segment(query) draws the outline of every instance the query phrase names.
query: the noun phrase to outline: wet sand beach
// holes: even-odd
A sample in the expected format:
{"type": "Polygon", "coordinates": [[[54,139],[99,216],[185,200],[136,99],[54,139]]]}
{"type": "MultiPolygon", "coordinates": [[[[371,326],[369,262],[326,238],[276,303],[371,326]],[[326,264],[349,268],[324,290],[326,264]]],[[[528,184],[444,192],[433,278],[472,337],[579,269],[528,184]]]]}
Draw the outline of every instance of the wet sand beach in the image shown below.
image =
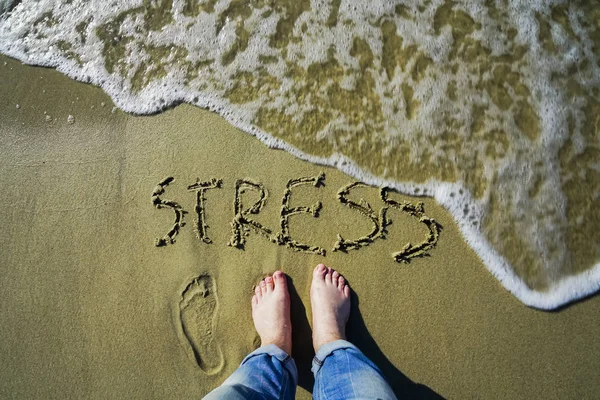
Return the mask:
{"type": "Polygon", "coordinates": [[[372,2],[291,0],[151,0],[111,3],[82,0],[1,0],[0,5],[0,53],[33,65],[52,67],[73,79],[101,87],[122,111],[142,115],[155,114],[182,102],[213,111],[235,126],[256,136],[262,142],[319,165],[328,165],[374,186],[388,186],[408,195],[429,195],[446,208],[458,225],[463,237],[493,275],[526,305],[550,311],[600,290],[599,208],[600,192],[600,100],[600,12],[594,3],[534,0],[524,2],[429,0],[410,2],[390,0],[372,2]]]}
{"type": "MultiPolygon", "coordinates": [[[[425,257],[411,258],[409,263],[396,262],[392,254],[427,239],[429,228],[409,213],[390,208],[388,234],[359,249],[332,252],[338,234],[349,240],[365,236],[373,227],[370,219],[339,201],[337,191],[356,180],[336,170],[302,161],[283,151],[272,150],[215,114],[185,104],[152,116],[133,116],[114,109],[111,100],[100,89],[72,80],[52,70],[26,66],[6,57],[0,57],[0,188],[1,241],[0,250],[0,398],[199,398],[221,383],[257,344],[250,313],[251,288],[266,274],[280,268],[288,275],[292,290],[294,352],[301,374],[297,399],[310,399],[310,304],[308,296],[312,268],[321,261],[344,273],[354,293],[348,336],[382,368],[398,394],[434,392],[446,398],[526,399],[596,398],[600,396],[600,296],[595,296],[551,313],[526,307],[494,278],[464,240],[450,214],[431,199],[390,194],[390,198],[415,205],[423,201],[424,214],[441,225],[440,237],[425,257]],[[292,187],[288,208],[322,204],[317,218],[308,213],[289,216],[289,236],[297,242],[327,250],[325,256],[269,240],[251,230],[242,248],[227,245],[232,241],[236,180],[261,183],[266,201],[258,214],[248,216],[276,235],[280,230],[282,201],[289,179],[321,176],[324,184],[292,187]],[[198,191],[192,185],[214,179],[223,182],[205,191],[202,206],[205,228],[198,230],[198,191]],[[175,179],[162,187],[156,202],[157,185],[169,176],[175,179]],[[157,239],[166,238],[164,246],[157,246],[157,239]],[[178,217],[177,235],[171,232],[178,217]]],[[[377,211],[383,206],[377,187],[353,189],[347,197],[357,203],[362,196],[377,211]]],[[[248,188],[240,197],[244,210],[259,201],[258,191],[248,188]]]]}

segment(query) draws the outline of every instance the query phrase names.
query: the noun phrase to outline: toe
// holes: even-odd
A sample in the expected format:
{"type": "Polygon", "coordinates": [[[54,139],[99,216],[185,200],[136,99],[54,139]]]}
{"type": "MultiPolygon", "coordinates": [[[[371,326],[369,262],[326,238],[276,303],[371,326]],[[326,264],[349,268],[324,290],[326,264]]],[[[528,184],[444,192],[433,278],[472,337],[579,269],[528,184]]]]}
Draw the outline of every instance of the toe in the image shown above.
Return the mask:
{"type": "Polygon", "coordinates": [[[345,284],[345,278],[342,276],[340,276],[338,280],[338,288],[342,291],[343,291],[345,284]]]}
{"type": "Polygon", "coordinates": [[[331,268],[327,268],[327,273],[325,275],[325,282],[328,283],[332,283],[332,276],[333,270],[331,268]]]}
{"type": "Polygon", "coordinates": [[[265,278],[266,288],[267,293],[269,293],[273,291],[274,287],[274,283],[273,278],[272,276],[269,276],[265,278]]]}
{"type": "Polygon", "coordinates": [[[315,268],[313,274],[314,278],[324,278],[324,276],[327,271],[327,267],[323,264],[318,264],[315,268]]]}
{"type": "Polygon", "coordinates": [[[262,293],[260,285],[256,285],[255,288],[255,295],[257,299],[257,301],[262,297],[262,293]]]}
{"type": "Polygon", "coordinates": [[[332,275],[332,283],[336,288],[338,285],[338,280],[340,276],[339,272],[333,270],[332,275]]]}
{"type": "Polygon", "coordinates": [[[263,280],[260,282],[260,286],[261,292],[263,296],[267,293],[267,289],[265,280],[263,280]]]}
{"type": "Polygon", "coordinates": [[[274,288],[276,290],[282,290],[286,288],[286,279],[285,274],[281,271],[277,271],[273,274],[274,288]]]}
{"type": "Polygon", "coordinates": [[[350,297],[350,289],[348,285],[345,285],[344,288],[343,292],[346,297],[350,297]]]}

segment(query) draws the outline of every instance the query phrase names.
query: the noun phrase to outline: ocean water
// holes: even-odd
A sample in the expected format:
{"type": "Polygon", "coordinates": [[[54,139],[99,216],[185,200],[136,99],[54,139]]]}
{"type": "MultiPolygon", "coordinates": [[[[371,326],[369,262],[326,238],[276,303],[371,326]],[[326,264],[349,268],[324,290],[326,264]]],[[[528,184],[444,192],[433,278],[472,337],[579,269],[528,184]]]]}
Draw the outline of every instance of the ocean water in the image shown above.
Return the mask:
{"type": "Polygon", "coordinates": [[[433,196],[453,214],[465,238],[500,282],[529,306],[551,309],[600,289],[600,57],[600,1],[466,1],[216,0],[0,0],[0,52],[27,63],[54,67],[73,78],[101,86],[122,110],[137,114],[153,113],[183,101],[210,109],[272,147],[283,148],[303,159],[336,167],[365,182],[394,188],[406,194],[433,196]]]}

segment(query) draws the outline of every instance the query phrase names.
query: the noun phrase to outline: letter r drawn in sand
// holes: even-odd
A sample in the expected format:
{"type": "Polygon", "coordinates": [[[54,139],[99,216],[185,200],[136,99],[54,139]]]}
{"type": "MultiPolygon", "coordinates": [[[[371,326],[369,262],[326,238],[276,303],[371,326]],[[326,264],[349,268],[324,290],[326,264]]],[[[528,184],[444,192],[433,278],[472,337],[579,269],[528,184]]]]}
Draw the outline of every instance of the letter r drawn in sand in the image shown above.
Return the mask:
{"type": "Polygon", "coordinates": [[[228,244],[230,246],[244,249],[246,238],[249,234],[251,230],[261,235],[265,237],[272,242],[276,242],[276,238],[273,238],[271,230],[250,218],[250,215],[259,213],[266,202],[268,195],[267,190],[262,183],[256,182],[249,179],[241,179],[236,181],[235,186],[234,211],[234,217],[231,223],[232,229],[232,236],[228,244]],[[259,198],[250,208],[244,209],[242,201],[242,194],[249,190],[255,191],[259,193],[259,198]]]}

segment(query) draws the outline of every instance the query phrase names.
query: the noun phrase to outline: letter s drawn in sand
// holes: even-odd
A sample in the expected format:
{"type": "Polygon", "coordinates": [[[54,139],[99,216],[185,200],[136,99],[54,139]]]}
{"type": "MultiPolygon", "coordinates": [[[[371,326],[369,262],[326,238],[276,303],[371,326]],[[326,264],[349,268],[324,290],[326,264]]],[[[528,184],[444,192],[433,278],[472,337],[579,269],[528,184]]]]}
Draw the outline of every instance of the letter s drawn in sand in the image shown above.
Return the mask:
{"type": "Polygon", "coordinates": [[[333,251],[341,251],[354,250],[368,245],[378,238],[385,238],[388,221],[386,215],[387,211],[387,207],[382,207],[378,213],[371,208],[370,204],[361,198],[359,203],[353,202],[347,198],[352,188],[359,187],[371,187],[361,182],[354,182],[340,189],[337,194],[338,200],[344,205],[350,208],[358,211],[373,222],[373,230],[367,235],[354,240],[350,240],[344,239],[339,233],[334,246],[333,251]]]}
{"type": "Polygon", "coordinates": [[[392,189],[383,186],[380,192],[381,198],[384,203],[391,207],[406,213],[418,219],[422,223],[426,225],[429,231],[428,235],[421,243],[414,245],[408,243],[398,252],[392,254],[396,262],[405,263],[409,263],[412,258],[431,256],[428,251],[436,246],[442,227],[438,222],[424,214],[424,204],[421,202],[416,205],[405,201],[399,202],[388,198],[388,194],[392,189]]]}
{"type": "Polygon", "coordinates": [[[153,190],[151,199],[154,206],[158,209],[165,208],[169,208],[173,210],[175,214],[175,220],[171,229],[161,238],[156,238],[155,245],[158,247],[165,246],[170,243],[174,243],[176,237],[180,230],[185,224],[183,220],[186,213],[180,205],[174,201],[161,199],[160,197],[165,191],[166,186],[173,182],[174,178],[170,176],[160,181],[156,187],[153,190]]]}

